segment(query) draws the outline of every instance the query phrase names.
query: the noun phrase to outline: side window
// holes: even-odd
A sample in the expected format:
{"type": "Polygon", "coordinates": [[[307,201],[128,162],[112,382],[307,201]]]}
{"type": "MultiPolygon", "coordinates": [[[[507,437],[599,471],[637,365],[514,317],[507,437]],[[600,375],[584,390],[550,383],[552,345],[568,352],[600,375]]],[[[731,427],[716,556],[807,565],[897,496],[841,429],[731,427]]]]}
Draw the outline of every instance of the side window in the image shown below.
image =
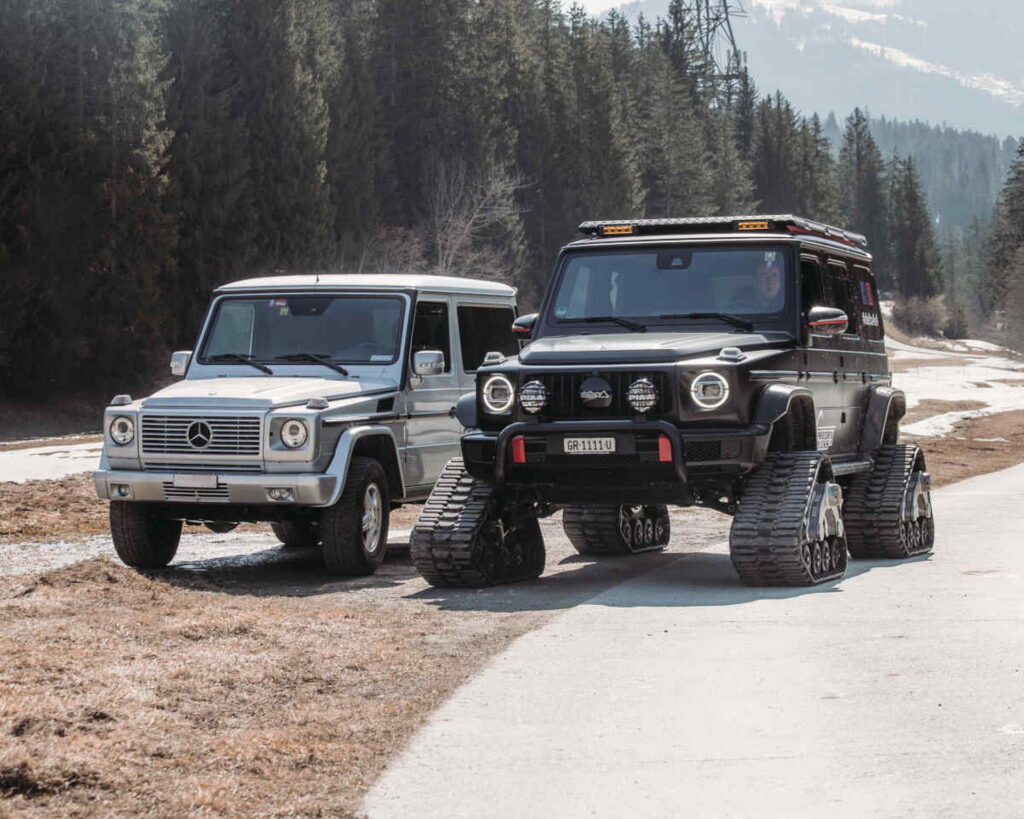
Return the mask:
{"type": "Polygon", "coordinates": [[[445,373],[451,372],[451,356],[448,305],[442,302],[418,302],[415,313],[412,338],[412,353],[427,350],[439,350],[444,353],[445,363],[445,373]]]}
{"type": "Polygon", "coordinates": [[[814,306],[827,306],[822,289],[822,284],[819,264],[816,260],[805,257],[801,259],[801,297],[804,312],[814,306]]]}
{"type": "Polygon", "coordinates": [[[511,327],[515,317],[514,310],[509,307],[460,306],[457,309],[463,366],[465,372],[473,372],[481,365],[487,352],[498,351],[508,356],[516,355],[518,351],[518,344],[512,333],[511,327]]]}
{"type": "Polygon", "coordinates": [[[874,282],[870,272],[866,267],[853,266],[853,274],[859,303],[862,334],[867,340],[878,341],[882,339],[884,330],[874,282]]]}
{"type": "Polygon", "coordinates": [[[830,260],[828,264],[828,275],[825,284],[825,295],[828,306],[836,307],[843,310],[849,318],[849,326],[846,334],[855,335],[860,333],[860,318],[859,299],[854,296],[854,284],[846,264],[830,260]]]}

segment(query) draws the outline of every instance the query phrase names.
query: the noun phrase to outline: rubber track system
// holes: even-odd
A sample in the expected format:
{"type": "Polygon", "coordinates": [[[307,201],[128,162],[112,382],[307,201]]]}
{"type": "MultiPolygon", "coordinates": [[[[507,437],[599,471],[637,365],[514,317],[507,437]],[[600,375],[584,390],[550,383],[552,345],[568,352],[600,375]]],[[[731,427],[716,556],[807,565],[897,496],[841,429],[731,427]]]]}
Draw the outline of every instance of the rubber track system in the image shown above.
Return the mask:
{"type": "Polygon", "coordinates": [[[415,567],[431,585],[442,587],[482,587],[535,578],[542,573],[545,563],[545,549],[537,515],[531,507],[504,508],[493,486],[474,478],[465,471],[462,457],[450,460],[442,472],[413,529],[410,539],[410,554],[415,567]]]}
{"type": "Polygon", "coordinates": [[[670,539],[670,520],[667,507],[662,504],[635,508],[616,506],[568,506],[563,511],[563,530],[579,554],[594,556],[611,556],[635,554],[664,549],[670,539]],[[624,527],[629,527],[628,537],[624,527]]]}
{"type": "Polygon", "coordinates": [[[880,559],[902,559],[930,551],[934,544],[934,524],[929,501],[926,514],[917,516],[912,520],[907,517],[908,492],[912,492],[915,473],[925,472],[924,454],[917,446],[889,445],[880,447],[875,454],[875,464],[872,470],[856,477],[847,490],[844,511],[849,552],[855,558],[880,559]]]}
{"type": "Polygon", "coordinates": [[[745,584],[753,586],[809,586],[837,579],[844,575],[847,559],[842,523],[839,513],[842,491],[832,481],[831,463],[821,453],[813,451],[770,453],[763,464],[750,475],[730,530],[730,555],[736,571],[745,584]],[[829,525],[824,527],[822,514],[829,518],[829,525]]]}

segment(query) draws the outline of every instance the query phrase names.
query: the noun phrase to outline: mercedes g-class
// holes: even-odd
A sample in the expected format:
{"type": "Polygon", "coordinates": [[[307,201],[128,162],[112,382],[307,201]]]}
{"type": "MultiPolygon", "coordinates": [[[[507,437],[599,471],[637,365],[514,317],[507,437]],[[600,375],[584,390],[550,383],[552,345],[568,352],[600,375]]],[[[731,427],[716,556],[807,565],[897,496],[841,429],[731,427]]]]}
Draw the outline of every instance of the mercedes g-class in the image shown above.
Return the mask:
{"type": "Polygon", "coordinates": [[[99,498],[109,499],[111,531],[116,552],[126,564],[141,568],[165,567],[175,555],[184,521],[202,523],[221,533],[242,522],[269,522],[285,548],[321,545],[325,566],[338,574],[359,575],[372,572],[385,556],[390,510],[401,503],[423,501],[444,466],[458,451],[460,427],[453,413],[457,397],[474,386],[474,372],[486,358],[514,353],[515,290],[507,285],[470,279],[403,275],[304,275],[253,279],[226,285],[216,290],[195,350],[173,353],[171,371],[184,379],[142,400],[118,395],[104,413],[104,453],[94,481],[99,498]]]}
{"type": "Polygon", "coordinates": [[[562,508],[564,530],[577,550],[586,555],[632,554],[665,547],[671,534],[667,505],[702,505],[733,515],[729,546],[739,578],[750,585],[810,585],[842,577],[848,556],[902,558],[930,550],[934,531],[924,454],[915,446],[898,445],[898,425],[907,401],[891,384],[876,286],[864,236],[791,215],[627,220],[583,223],[585,238],[563,248],[538,313],[517,319],[515,330],[530,341],[519,354],[479,369],[475,391],[460,398],[456,413],[463,424],[462,455],[447,465],[412,531],[411,553],[418,570],[434,585],[477,586],[537,576],[544,568],[544,545],[536,518],[562,508]]]}

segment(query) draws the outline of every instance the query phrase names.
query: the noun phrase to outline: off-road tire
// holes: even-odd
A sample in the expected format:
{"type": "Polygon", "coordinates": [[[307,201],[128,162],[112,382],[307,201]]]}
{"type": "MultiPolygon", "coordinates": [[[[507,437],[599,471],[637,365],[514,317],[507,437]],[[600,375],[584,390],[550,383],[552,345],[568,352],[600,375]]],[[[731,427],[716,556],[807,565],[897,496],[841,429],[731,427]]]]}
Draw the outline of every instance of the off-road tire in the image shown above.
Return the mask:
{"type": "Polygon", "coordinates": [[[667,507],[663,505],[637,506],[570,506],[563,509],[563,530],[578,553],[590,556],[606,556],[627,555],[664,549],[668,545],[670,537],[670,520],[667,507]]]}
{"type": "Polygon", "coordinates": [[[535,578],[542,573],[545,563],[545,549],[536,510],[529,504],[507,505],[491,485],[466,473],[462,458],[454,458],[443,470],[412,531],[410,539],[410,556],[418,571],[431,585],[439,587],[482,587],[535,578]]]}
{"type": "Polygon", "coordinates": [[[903,559],[928,552],[934,547],[934,519],[931,515],[919,517],[912,521],[904,519],[903,512],[904,502],[915,473],[925,471],[924,453],[914,445],[886,445],[876,450],[874,466],[870,472],[859,474],[850,482],[844,506],[844,520],[846,524],[848,549],[852,557],[865,559],[903,559]]]}
{"type": "Polygon", "coordinates": [[[847,559],[840,508],[842,491],[834,481],[831,464],[828,457],[814,450],[784,453],[769,453],[764,463],[751,473],[740,500],[730,531],[730,556],[738,575],[745,584],[753,586],[809,586],[840,578],[845,571],[847,559]],[[824,500],[836,526],[822,537],[816,523],[818,511],[824,500]]]}
{"type": "Polygon", "coordinates": [[[281,521],[271,523],[271,528],[274,534],[282,544],[283,549],[297,549],[315,547],[320,543],[320,535],[317,525],[311,521],[281,521]]]}
{"type": "Polygon", "coordinates": [[[112,539],[118,556],[126,565],[140,569],[158,569],[166,567],[175,555],[179,544],[183,521],[165,519],[154,516],[147,505],[133,502],[113,501],[110,505],[109,515],[112,539]]]}
{"type": "Polygon", "coordinates": [[[372,574],[383,560],[387,549],[387,543],[390,503],[386,473],[379,462],[369,457],[356,456],[351,459],[346,477],[344,490],[336,503],[322,512],[318,528],[323,547],[322,553],[325,565],[330,572],[341,575],[360,576],[372,574]],[[364,528],[367,524],[367,508],[363,505],[368,499],[368,492],[371,485],[376,487],[379,500],[379,533],[370,549],[364,544],[364,528]]]}

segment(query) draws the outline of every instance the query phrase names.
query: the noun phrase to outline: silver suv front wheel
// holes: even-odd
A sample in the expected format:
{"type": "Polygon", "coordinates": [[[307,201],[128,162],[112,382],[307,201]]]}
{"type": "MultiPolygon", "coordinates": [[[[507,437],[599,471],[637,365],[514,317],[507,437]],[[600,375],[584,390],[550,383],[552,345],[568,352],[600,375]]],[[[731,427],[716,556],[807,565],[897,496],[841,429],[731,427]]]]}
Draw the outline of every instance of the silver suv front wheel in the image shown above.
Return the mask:
{"type": "Polygon", "coordinates": [[[352,458],[346,479],[345,487],[337,503],[322,513],[319,528],[325,565],[333,573],[354,576],[372,574],[384,559],[387,547],[390,502],[386,475],[381,464],[372,458],[357,456],[352,458]]]}

